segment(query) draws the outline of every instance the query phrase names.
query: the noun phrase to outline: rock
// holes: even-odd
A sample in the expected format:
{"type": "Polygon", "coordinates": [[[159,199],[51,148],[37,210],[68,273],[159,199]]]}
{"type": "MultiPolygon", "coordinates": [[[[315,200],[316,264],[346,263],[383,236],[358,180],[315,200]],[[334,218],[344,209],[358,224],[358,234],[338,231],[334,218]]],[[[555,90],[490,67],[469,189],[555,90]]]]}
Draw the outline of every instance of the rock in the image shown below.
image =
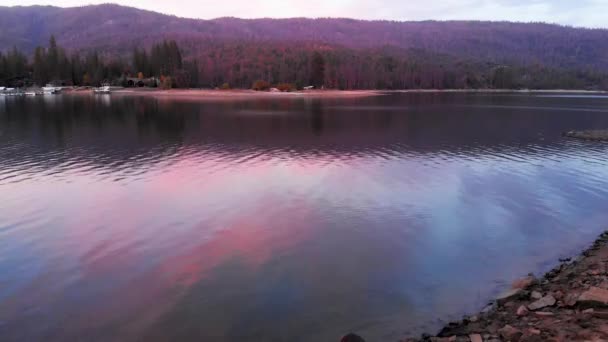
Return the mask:
{"type": "Polygon", "coordinates": [[[365,342],[365,340],[361,337],[355,334],[351,333],[342,337],[341,342],[365,342]]]}
{"type": "Polygon", "coordinates": [[[530,334],[535,335],[540,335],[541,333],[541,331],[537,329],[533,328],[529,328],[528,331],[530,334]]]}
{"type": "Polygon", "coordinates": [[[597,327],[598,330],[606,335],[608,335],[608,324],[602,324],[597,327]]]}
{"type": "Polygon", "coordinates": [[[542,317],[551,317],[556,315],[552,312],[548,312],[538,311],[540,312],[535,312],[536,315],[542,317]]]}
{"type": "Polygon", "coordinates": [[[432,342],[452,342],[454,341],[450,338],[452,337],[431,337],[430,340],[432,342]]]}
{"type": "Polygon", "coordinates": [[[499,333],[502,338],[507,341],[515,341],[513,342],[519,341],[523,334],[520,330],[513,327],[509,325],[507,325],[500,329],[499,328],[499,333]]]}
{"type": "Polygon", "coordinates": [[[556,300],[553,296],[549,295],[546,296],[528,305],[528,309],[532,311],[535,311],[546,307],[555,305],[556,304],[556,300]]]}
{"type": "Polygon", "coordinates": [[[517,310],[516,312],[517,316],[526,316],[528,314],[529,310],[523,305],[521,305],[517,310]]]}
{"type": "Polygon", "coordinates": [[[542,293],[541,293],[537,291],[532,291],[531,295],[529,296],[533,299],[538,300],[542,298],[543,297],[542,293]]]}
{"type": "Polygon", "coordinates": [[[509,308],[512,307],[516,305],[516,303],[512,302],[507,302],[503,305],[505,308],[509,308]]]}
{"type": "Polygon", "coordinates": [[[533,276],[531,275],[527,276],[527,277],[515,280],[512,284],[512,289],[524,289],[536,283],[537,279],[533,276]]]}
{"type": "Polygon", "coordinates": [[[479,334],[472,334],[468,336],[470,337],[471,342],[483,342],[482,336],[479,334]]]}
{"type": "Polygon", "coordinates": [[[579,297],[579,294],[572,293],[565,295],[564,301],[563,301],[565,306],[570,307],[574,306],[577,302],[579,297]]]}
{"type": "Polygon", "coordinates": [[[608,311],[603,311],[605,310],[599,311],[595,311],[594,309],[593,315],[594,317],[602,319],[608,319],[608,311]]]}
{"type": "Polygon", "coordinates": [[[514,299],[518,298],[522,293],[522,289],[511,289],[509,290],[504,292],[496,298],[496,302],[500,305],[502,305],[507,302],[514,299]]]}
{"type": "Polygon", "coordinates": [[[493,311],[495,307],[495,305],[491,304],[488,305],[483,309],[481,311],[482,314],[487,314],[493,311]]]}
{"type": "Polygon", "coordinates": [[[608,306],[608,290],[595,287],[591,287],[590,289],[584,292],[579,296],[577,300],[577,304],[582,307],[603,307],[608,306]]]}
{"type": "Polygon", "coordinates": [[[477,322],[479,319],[480,318],[476,315],[471,316],[469,317],[469,321],[475,323],[473,322],[477,322]]]}
{"type": "Polygon", "coordinates": [[[587,140],[598,140],[596,141],[605,140],[603,141],[608,140],[608,130],[590,130],[586,131],[569,131],[562,134],[567,137],[580,139],[587,140]]]}

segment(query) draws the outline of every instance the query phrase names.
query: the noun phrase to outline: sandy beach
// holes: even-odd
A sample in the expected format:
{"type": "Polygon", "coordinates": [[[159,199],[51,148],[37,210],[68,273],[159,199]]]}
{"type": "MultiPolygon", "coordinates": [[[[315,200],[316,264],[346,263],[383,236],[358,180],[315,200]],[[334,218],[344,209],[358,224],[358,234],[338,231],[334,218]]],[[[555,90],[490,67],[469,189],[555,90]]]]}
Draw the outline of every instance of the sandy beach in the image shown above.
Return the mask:
{"type": "Polygon", "coordinates": [[[224,101],[228,100],[233,101],[237,100],[260,99],[266,99],[287,98],[291,99],[298,98],[349,98],[378,96],[383,95],[383,92],[374,90],[355,90],[351,91],[331,90],[314,90],[290,92],[268,92],[248,90],[223,90],[201,89],[174,89],[168,90],[146,89],[137,89],[129,88],[112,91],[112,95],[127,96],[146,96],[158,98],[175,98],[195,100],[224,101]]]}

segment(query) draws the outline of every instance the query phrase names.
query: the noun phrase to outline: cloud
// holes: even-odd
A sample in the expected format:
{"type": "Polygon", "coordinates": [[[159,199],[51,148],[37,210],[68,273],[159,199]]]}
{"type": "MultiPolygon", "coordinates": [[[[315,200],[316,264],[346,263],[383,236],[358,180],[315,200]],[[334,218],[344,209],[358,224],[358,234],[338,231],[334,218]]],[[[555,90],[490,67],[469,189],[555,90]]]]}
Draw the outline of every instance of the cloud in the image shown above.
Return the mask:
{"type": "MultiPolygon", "coordinates": [[[[402,0],[306,0],[266,0],[262,1],[238,0],[219,2],[215,0],[183,0],[178,3],[164,0],[115,0],[116,3],[186,17],[207,19],[228,16],[248,18],[271,17],[345,17],[365,19],[412,20],[426,20],[430,19],[443,20],[495,20],[548,22],[574,26],[597,27],[608,27],[604,16],[608,11],[608,1],[604,0],[429,0],[422,1],[402,0]]],[[[105,3],[109,0],[0,0],[0,5],[26,5],[41,4],[61,6],[79,6],[90,4],[105,3]]]]}

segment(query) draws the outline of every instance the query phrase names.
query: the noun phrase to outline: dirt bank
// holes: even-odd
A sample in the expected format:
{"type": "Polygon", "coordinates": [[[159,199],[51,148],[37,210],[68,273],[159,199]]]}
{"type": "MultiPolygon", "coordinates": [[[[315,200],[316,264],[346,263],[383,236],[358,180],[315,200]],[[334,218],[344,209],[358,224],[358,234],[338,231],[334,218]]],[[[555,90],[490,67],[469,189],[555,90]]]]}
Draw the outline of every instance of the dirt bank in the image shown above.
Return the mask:
{"type": "Polygon", "coordinates": [[[516,341],[608,341],[608,232],[606,232],[587,250],[573,260],[562,260],[561,264],[539,280],[531,276],[515,281],[511,289],[492,302],[479,314],[448,325],[436,336],[424,336],[418,339],[409,339],[405,341],[464,341],[483,342],[516,341]]]}

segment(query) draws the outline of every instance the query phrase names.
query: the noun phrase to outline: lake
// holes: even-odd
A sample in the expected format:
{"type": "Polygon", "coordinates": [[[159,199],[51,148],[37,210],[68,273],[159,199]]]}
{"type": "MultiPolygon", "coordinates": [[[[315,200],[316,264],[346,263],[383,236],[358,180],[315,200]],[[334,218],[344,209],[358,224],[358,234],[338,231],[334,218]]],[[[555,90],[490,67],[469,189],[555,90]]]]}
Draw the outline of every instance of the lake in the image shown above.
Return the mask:
{"type": "Polygon", "coordinates": [[[439,329],[448,321],[476,312],[518,277],[550,270],[560,258],[576,255],[608,227],[608,143],[563,139],[562,131],[608,127],[608,97],[571,94],[390,94],[383,96],[345,99],[267,98],[230,102],[203,102],[146,97],[106,95],[64,95],[23,98],[0,97],[0,335],[3,341],[336,341],[347,332],[356,332],[370,341],[390,341],[439,329]]]}

